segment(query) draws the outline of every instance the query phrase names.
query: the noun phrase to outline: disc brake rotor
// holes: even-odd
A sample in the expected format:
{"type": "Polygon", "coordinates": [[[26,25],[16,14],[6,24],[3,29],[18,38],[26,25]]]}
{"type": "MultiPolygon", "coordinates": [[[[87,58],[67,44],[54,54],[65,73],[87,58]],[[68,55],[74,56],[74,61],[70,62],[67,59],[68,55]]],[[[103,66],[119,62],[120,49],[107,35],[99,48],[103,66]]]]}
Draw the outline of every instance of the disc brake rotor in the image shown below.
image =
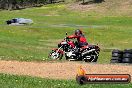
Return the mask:
{"type": "Polygon", "coordinates": [[[54,53],[51,54],[51,58],[53,59],[57,59],[59,57],[59,53],[54,52],[54,53]]]}

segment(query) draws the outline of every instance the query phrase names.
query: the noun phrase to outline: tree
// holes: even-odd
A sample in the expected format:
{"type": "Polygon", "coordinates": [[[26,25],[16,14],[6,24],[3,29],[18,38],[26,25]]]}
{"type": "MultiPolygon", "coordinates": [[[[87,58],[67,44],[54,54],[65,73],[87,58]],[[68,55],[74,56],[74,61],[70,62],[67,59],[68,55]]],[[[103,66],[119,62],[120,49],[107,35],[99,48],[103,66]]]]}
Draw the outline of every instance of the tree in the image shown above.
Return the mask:
{"type": "MultiPolygon", "coordinates": [[[[9,10],[16,9],[21,9],[23,6],[24,8],[27,7],[40,6],[43,4],[43,5],[46,4],[51,4],[55,2],[56,1],[61,1],[59,0],[0,0],[0,9],[5,9],[9,10]],[[40,3],[41,3],[41,4],[40,5],[40,3]]],[[[61,0],[63,1],[65,0],[61,0]]]]}
{"type": "Polygon", "coordinates": [[[94,0],[95,3],[100,3],[104,1],[105,0],[94,0]]]}
{"type": "MultiPolygon", "coordinates": [[[[100,3],[104,1],[105,0],[81,0],[82,1],[82,4],[86,4],[93,3],[100,3]]],[[[80,1],[80,0],[76,0],[76,1],[80,1]]]]}

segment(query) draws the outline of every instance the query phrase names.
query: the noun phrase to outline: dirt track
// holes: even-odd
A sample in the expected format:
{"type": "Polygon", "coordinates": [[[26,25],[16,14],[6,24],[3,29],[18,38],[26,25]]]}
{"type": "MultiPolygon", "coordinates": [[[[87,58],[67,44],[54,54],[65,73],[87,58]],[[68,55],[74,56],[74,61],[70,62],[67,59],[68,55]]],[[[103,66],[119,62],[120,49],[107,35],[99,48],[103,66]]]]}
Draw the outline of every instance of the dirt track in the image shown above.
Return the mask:
{"type": "Polygon", "coordinates": [[[95,74],[99,73],[99,74],[103,73],[101,74],[111,74],[111,73],[115,74],[119,73],[117,74],[128,74],[132,75],[132,65],[126,65],[118,64],[114,65],[110,64],[99,64],[93,63],[71,62],[26,62],[10,61],[0,61],[0,73],[5,73],[21,75],[27,75],[40,77],[44,78],[49,77],[47,78],[64,79],[74,79],[76,75],[77,71],[77,69],[81,64],[84,67],[88,74],[94,73],[95,74]]]}

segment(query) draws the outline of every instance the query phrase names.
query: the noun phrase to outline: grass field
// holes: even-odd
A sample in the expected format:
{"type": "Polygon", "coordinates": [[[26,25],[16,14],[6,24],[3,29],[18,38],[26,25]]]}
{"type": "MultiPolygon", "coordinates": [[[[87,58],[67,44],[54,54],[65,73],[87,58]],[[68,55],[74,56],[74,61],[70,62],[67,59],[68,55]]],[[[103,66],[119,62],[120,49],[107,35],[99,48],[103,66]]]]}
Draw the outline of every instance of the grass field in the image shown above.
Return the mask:
{"type": "MultiPolygon", "coordinates": [[[[100,46],[101,50],[100,55],[98,61],[98,63],[109,63],[111,56],[111,50],[114,49],[119,49],[132,48],[132,21],[131,10],[127,9],[128,10],[121,11],[126,8],[122,8],[120,9],[122,10],[118,11],[117,7],[121,5],[116,2],[116,4],[110,4],[114,2],[111,0],[109,0],[109,6],[107,6],[108,3],[105,4],[101,4],[97,5],[97,8],[101,6],[102,5],[102,7],[101,8],[106,6],[108,8],[101,11],[97,11],[97,9],[91,11],[85,12],[67,9],[67,5],[61,4],[47,5],[42,7],[36,8],[30,8],[21,10],[9,11],[0,11],[0,59],[3,60],[7,60],[30,61],[44,61],[49,60],[47,57],[51,49],[57,46],[58,42],[60,42],[65,36],[65,32],[68,32],[69,35],[73,33],[75,29],[80,28],[82,28],[89,43],[92,44],[97,44],[100,46]],[[4,23],[7,20],[12,18],[16,18],[18,17],[29,18],[33,20],[34,24],[30,25],[20,26],[9,26],[4,23]]],[[[4,74],[0,74],[0,88],[119,88],[131,88],[132,84],[112,84],[114,85],[108,84],[90,84],[81,86],[77,84],[75,80],[59,80],[45,79],[26,76],[19,76],[4,74]]]]}
{"type": "Polygon", "coordinates": [[[73,11],[66,8],[66,5],[61,4],[57,4],[55,5],[47,5],[43,7],[37,8],[30,8],[22,10],[8,11],[0,11],[0,59],[5,60],[10,60],[31,61],[43,61],[48,60],[47,56],[48,56],[49,51],[53,48],[57,46],[58,42],[60,42],[65,36],[65,32],[68,32],[69,35],[73,33],[75,29],[80,28],[82,28],[89,43],[92,44],[99,44],[101,51],[99,58],[99,63],[109,63],[111,55],[111,49],[115,49],[116,48],[120,49],[131,48],[132,42],[132,17],[130,16],[115,16],[117,15],[111,16],[107,15],[99,16],[95,13],[73,11]],[[13,18],[17,18],[15,17],[31,18],[34,22],[35,23],[31,25],[21,26],[9,26],[4,23],[7,20],[13,18]]]}
{"type": "Polygon", "coordinates": [[[45,79],[32,77],[26,76],[20,76],[10,75],[4,74],[0,74],[0,88],[131,88],[132,86],[132,84],[93,84],[81,85],[77,84],[75,80],[61,80],[45,79]]]}

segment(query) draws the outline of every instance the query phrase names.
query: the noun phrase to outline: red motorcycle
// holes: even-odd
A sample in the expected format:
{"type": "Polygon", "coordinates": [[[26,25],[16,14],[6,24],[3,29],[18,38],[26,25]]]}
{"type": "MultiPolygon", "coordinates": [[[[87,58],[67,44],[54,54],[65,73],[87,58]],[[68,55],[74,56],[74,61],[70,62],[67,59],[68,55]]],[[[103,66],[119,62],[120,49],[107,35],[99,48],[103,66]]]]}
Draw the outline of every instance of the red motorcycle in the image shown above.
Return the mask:
{"type": "MultiPolygon", "coordinates": [[[[66,36],[63,41],[62,41],[58,44],[58,48],[52,49],[52,50],[49,55],[49,59],[50,58],[54,60],[61,60],[64,55],[65,55],[66,60],[73,61],[74,59],[74,61],[76,60],[88,62],[97,62],[98,56],[99,56],[100,48],[96,45],[88,45],[81,48],[79,48],[78,43],[70,40],[69,38],[68,40],[66,36]]],[[[66,34],[67,36],[67,33],[66,34]]]]}

